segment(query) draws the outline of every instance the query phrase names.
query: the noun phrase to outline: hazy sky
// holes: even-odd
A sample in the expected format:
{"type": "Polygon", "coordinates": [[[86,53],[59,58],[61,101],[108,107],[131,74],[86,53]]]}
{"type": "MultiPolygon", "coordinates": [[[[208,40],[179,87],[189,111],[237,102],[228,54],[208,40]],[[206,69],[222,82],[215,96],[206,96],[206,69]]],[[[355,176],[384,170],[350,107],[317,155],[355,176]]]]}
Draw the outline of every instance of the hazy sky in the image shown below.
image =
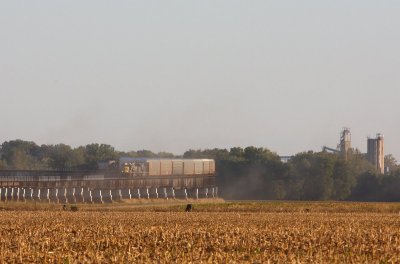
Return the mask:
{"type": "Polygon", "coordinates": [[[179,154],[190,148],[226,148],[251,145],[268,148],[282,155],[288,155],[307,150],[320,150],[323,145],[336,146],[341,128],[346,125],[351,128],[354,147],[366,152],[366,138],[380,132],[385,135],[386,153],[392,153],[400,160],[400,1],[357,0],[307,1],[233,1],[163,1],[5,1],[0,0],[0,142],[20,138],[42,144],[64,143],[75,146],[96,142],[110,144],[120,150],[149,149],[155,151],[167,151],[179,154]]]}

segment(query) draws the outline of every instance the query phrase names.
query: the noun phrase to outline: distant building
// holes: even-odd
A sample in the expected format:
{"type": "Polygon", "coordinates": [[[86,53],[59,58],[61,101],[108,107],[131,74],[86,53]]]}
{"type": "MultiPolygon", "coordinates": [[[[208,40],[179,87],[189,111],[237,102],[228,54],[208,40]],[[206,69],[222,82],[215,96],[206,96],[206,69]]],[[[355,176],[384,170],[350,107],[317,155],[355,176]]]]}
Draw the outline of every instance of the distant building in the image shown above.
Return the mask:
{"type": "Polygon", "coordinates": [[[383,174],[385,173],[384,158],[384,138],[382,134],[378,134],[377,133],[376,138],[368,138],[367,141],[367,155],[369,162],[371,162],[379,173],[383,174]]]}

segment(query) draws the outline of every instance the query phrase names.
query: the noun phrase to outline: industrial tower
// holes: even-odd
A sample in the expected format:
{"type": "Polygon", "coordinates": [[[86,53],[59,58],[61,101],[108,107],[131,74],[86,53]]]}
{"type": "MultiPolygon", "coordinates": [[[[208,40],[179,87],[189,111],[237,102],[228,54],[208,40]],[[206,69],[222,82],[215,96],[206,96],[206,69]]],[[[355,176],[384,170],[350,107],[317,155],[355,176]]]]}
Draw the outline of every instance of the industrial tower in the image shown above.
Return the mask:
{"type": "Polygon", "coordinates": [[[344,127],[341,132],[340,135],[340,141],[336,149],[325,146],[323,146],[322,150],[324,151],[328,151],[334,153],[340,154],[343,158],[347,160],[348,156],[348,153],[351,148],[351,133],[349,128],[345,127],[344,127]]]}
{"type": "Polygon", "coordinates": [[[350,148],[351,150],[351,136],[350,129],[346,127],[344,127],[341,133],[340,138],[340,152],[343,157],[347,160],[348,152],[350,148]]]}
{"type": "Polygon", "coordinates": [[[367,155],[369,162],[371,162],[375,167],[378,172],[383,174],[385,172],[384,161],[384,138],[382,134],[378,134],[377,133],[376,138],[372,138],[368,137],[367,146],[367,155]]]}

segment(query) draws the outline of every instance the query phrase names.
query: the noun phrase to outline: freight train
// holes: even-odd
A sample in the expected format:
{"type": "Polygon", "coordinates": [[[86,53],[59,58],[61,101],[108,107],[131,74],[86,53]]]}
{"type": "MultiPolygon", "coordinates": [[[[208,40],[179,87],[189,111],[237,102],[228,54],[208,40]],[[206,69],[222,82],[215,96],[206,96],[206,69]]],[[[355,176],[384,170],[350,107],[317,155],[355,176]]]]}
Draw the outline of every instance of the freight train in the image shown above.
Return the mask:
{"type": "Polygon", "coordinates": [[[178,176],[201,175],[215,175],[215,161],[211,159],[156,159],[134,158],[123,158],[120,160],[121,168],[121,174],[127,177],[166,176],[178,176]]]}
{"type": "Polygon", "coordinates": [[[57,196],[59,190],[63,189],[65,194],[74,194],[78,190],[89,193],[106,192],[110,194],[116,190],[120,194],[129,193],[129,198],[132,190],[136,190],[140,198],[140,193],[144,192],[151,196],[152,189],[158,198],[158,190],[162,189],[167,196],[168,189],[173,196],[182,189],[182,195],[187,196],[189,192],[196,193],[196,197],[203,192],[206,197],[209,191],[214,195],[214,188],[216,191],[216,174],[215,161],[211,159],[161,159],[139,158],[121,158],[118,162],[107,162],[107,166],[95,171],[67,171],[63,170],[55,171],[44,170],[40,171],[36,170],[0,170],[0,199],[5,199],[5,192],[7,188],[16,189],[15,191],[30,189],[33,193],[37,192],[39,197],[43,194],[40,190],[45,191],[50,197],[52,192],[57,196]]]}

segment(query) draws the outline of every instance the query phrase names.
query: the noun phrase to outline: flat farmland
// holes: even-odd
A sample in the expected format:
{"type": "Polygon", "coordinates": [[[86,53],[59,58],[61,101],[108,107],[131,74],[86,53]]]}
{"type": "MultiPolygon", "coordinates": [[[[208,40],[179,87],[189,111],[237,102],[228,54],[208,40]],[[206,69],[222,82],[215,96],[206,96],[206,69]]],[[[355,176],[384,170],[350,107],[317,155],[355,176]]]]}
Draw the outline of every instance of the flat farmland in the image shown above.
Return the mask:
{"type": "Polygon", "coordinates": [[[12,205],[0,205],[0,251],[0,263],[82,263],[86,262],[105,263],[180,263],[184,262],[205,263],[225,263],[229,262],[252,263],[316,263],[398,263],[400,259],[400,225],[399,204],[387,203],[378,204],[366,203],[302,203],[280,202],[224,203],[219,202],[208,204],[193,204],[194,208],[192,212],[183,212],[184,204],[170,204],[154,206],[139,206],[123,203],[112,205],[81,205],[78,212],[62,211],[59,206],[49,205],[38,205],[12,210],[12,205]]]}

